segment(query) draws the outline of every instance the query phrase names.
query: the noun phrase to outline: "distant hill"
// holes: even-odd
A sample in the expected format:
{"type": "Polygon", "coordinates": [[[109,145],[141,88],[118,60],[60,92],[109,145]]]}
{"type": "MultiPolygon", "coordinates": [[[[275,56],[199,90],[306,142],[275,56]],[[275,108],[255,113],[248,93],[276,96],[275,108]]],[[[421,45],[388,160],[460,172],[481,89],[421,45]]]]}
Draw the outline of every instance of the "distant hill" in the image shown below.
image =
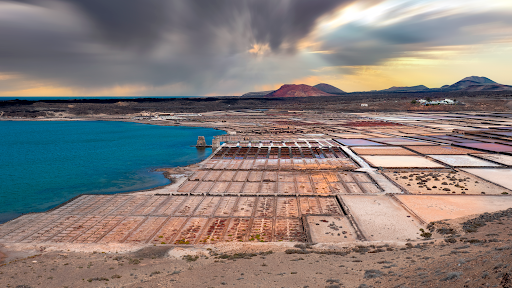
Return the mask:
{"type": "Polygon", "coordinates": [[[347,94],[344,91],[334,86],[325,83],[321,83],[314,86],[313,87],[326,93],[333,94],[347,94]]]}
{"type": "Polygon", "coordinates": [[[475,76],[471,76],[463,79],[451,85],[444,85],[441,89],[449,91],[503,91],[512,90],[512,86],[500,84],[488,78],[484,77],[475,76]]]}
{"type": "MultiPolygon", "coordinates": [[[[393,87],[382,90],[375,90],[364,92],[356,92],[359,93],[375,94],[390,93],[407,93],[440,92],[450,92],[463,91],[467,92],[502,91],[512,91],[512,86],[500,84],[486,77],[474,76],[470,76],[450,85],[445,85],[439,88],[429,88],[423,85],[403,87],[393,87]]],[[[277,90],[272,91],[250,92],[241,96],[244,97],[298,97],[321,96],[332,96],[349,94],[331,85],[325,83],[321,83],[314,86],[312,86],[301,84],[300,85],[286,84],[282,86],[277,90]]]]}
{"type": "Polygon", "coordinates": [[[471,81],[479,83],[483,85],[490,84],[499,84],[494,81],[486,77],[473,76],[469,76],[461,80],[462,81],[471,81]]]}
{"type": "Polygon", "coordinates": [[[402,87],[396,87],[394,86],[388,89],[381,90],[378,92],[415,92],[426,91],[430,90],[429,88],[423,85],[416,85],[418,86],[402,87]]]}
{"type": "Polygon", "coordinates": [[[262,97],[275,91],[277,90],[271,90],[269,91],[252,92],[245,93],[240,97],[262,97]]]}
{"type": "Polygon", "coordinates": [[[322,96],[334,96],[333,94],[327,93],[320,90],[314,87],[308,85],[302,84],[297,85],[293,84],[285,84],[275,91],[265,96],[266,97],[299,97],[322,96]]]}
{"type": "Polygon", "coordinates": [[[479,91],[510,91],[512,90],[512,86],[499,84],[488,84],[486,85],[471,85],[463,89],[459,90],[460,91],[476,92],[479,91]]]}
{"type": "Polygon", "coordinates": [[[459,90],[464,89],[470,86],[475,85],[486,85],[499,84],[485,77],[471,76],[463,79],[449,86],[449,89],[454,89],[459,90]]]}
{"type": "Polygon", "coordinates": [[[505,85],[497,83],[490,79],[485,77],[474,76],[470,76],[463,79],[451,85],[445,85],[440,88],[429,88],[423,85],[414,86],[406,87],[390,87],[392,88],[376,91],[370,91],[376,93],[395,93],[406,92],[410,93],[419,92],[444,92],[465,91],[469,92],[486,91],[505,91],[512,90],[512,86],[505,85]]]}

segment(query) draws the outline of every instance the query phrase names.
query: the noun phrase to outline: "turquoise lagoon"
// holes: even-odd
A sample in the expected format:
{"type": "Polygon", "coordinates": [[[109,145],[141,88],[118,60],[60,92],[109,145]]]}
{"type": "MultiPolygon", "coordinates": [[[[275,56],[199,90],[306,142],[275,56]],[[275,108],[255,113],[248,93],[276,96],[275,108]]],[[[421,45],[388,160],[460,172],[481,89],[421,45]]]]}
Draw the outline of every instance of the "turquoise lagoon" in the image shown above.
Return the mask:
{"type": "Polygon", "coordinates": [[[223,131],[208,128],[174,127],[159,126],[125,122],[95,121],[0,121],[0,224],[24,213],[45,211],[83,193],[108,194],[148,189],[169,184],[169,180],[160,172],[153,172],[154,168],[183,166],[199,162],[209,156],[211,149],[199,150],[194,147],[198,136],[205,136],[208,144],[214,136],[224,134],[223,131]]]}

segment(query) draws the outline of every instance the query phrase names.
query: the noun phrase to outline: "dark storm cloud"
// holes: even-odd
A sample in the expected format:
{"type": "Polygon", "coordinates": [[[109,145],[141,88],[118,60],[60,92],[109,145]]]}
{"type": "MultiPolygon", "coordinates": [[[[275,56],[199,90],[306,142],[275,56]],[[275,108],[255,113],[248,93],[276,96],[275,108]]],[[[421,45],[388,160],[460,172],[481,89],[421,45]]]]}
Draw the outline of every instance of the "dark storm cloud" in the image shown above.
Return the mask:
{"type": "Polygon", "coordinates": [[[98,32],[107,40],[121,46],[125,45],[134,46],[149,46],[155,44],[159,41],[169,22],[168,16],[169,12],[169,2],[161,0],[67,0],[71,3],[74,3],[95,25],[98,32]]]}
{"type": "MultiPolygon", "coordinates": [[[[309,36],[320,18],[336,11],[338,7],[355,2],[378,2],[378,0],[79,0],[0,0],[0,73],[18,73],[29,79],[65,86],[94,88],[128,84],[139,84],[158,89],[174,84],[181,84],[188,95],[198,94],[240,92],[253,86],[285,82],[310,75],[310,69],[340,65],[372,65],[397,56],[406,51],[420,51],[434,46],[475,44],[493,40],[497,33],[476,33],[468,27],[492,23],[510,26],[512,17],[503,13],[478,13],[447,16],[425,13],[387,25],[369,25],[356,22],[345,24],[330,34],[321,36],[316,40],[332,53],[323,55],[325,62],[315,56],[296,57],[297,47],[301,40],[309,36]],[[255,44],[270,48],[263,57],[247,53],[255,44]]],[[[388,18],[400,16],[404,11],[406,5],[388,12],[388,18]]]]}
{"type": "MultiPolygon", "coordinates": [[[[233,66],[243,67],[250,57],[246,52],[255,44],[268,45],[274,53],[293,52],[298,42],[309,34],[318,18],[334,11],[339,6],[350,0],[131,0],[30,0],[0,1],[0,37],[4,44],[0,45],[0,72],[18,72],[36,79],[48,79],[64,85],[93,86],[105,86],[128,83],[144,83],[148,85],[161,85],[183,82],[195,87],[215,84],[233,66]]],[[[202,93],[201,89],[196,88],[194,92],[202,93]]]]}
{"type": "MultiPolygon", "coordinates": [[[[247,33],[251,33],[257,43],[268,43],[273,50],[278,50],[284,41],[289,42],[292,46],[309,33],[319,17],[331,12],[343,3],[354,2],[349,0],[199,0],[67,0],[65,4],[72,4],[91,21],[99,34],[103,36],[105,41],[122,46],[136,46],[157,44],[165,34],[177,31],[194,35],[205,35],[219,29],[232,29],[234,25],[240,25],[235,20],[241,17],[249,23],[247,33]]],[[[49,1],[45,0],[18,0],[18,2],[29,3],[35,5],[48,5],[49,1]]],[[[200,42],[209,39],[191,39],[200,42]]]]}
{"type": "MultiPolygon", "coordinates": [[[[198,35],[206,36],[218,29],[232,29],[234,25],[240,24],[233,20],[241,17],[247,19],[250,23],[246,32],[251,33],[258,43],[268,43],[273,50],[279,50],[283,41],[290,42],[292,47],[310,32],[317,19],[321,16],[332,11],[347,0],[240,0],[198,0],[176,1],[148,0],[70,0],[82,9],[97,27],[99,31],[105,34],[107,40],[123,45],[140,45],[140,43],[152,44],[159,40],[167,32],[178,31],[183,34],[198,35]]],[[[199,45],[207,43],[208,37],[190,39],[199,45]]]]}
{"type": "Polygon", "coordinates": [[[272,50],[279,49],[284,40],[294,44],[310,32],[318,17],[334,10],[341,3],[350,1],[322,0],[317,0],[313,1],[307,0],[300,0],[288,2],[281,2],[273,0],[261,0],[257,1],[252,1],[248,2],[249,8],[251,12],[251,25],[253,34],[257,42],[264,43],[268,42],[272,50]]]}
{"type": "MultiPolygon", "coordinates": [[[[74,6],[89,19],[96,29],[97,36],[102,37],[104,41],[108,41],[123,46],[149,46],[154,44],[159,40],[169,21],[168,17],[170,13],[169,7],[172,2],[161,0],[66,0],[65,4],[74,6]]],[[[53,2],[46,0],[16,0],[19,2],[42,6],[49,6],[53,2]]]]}

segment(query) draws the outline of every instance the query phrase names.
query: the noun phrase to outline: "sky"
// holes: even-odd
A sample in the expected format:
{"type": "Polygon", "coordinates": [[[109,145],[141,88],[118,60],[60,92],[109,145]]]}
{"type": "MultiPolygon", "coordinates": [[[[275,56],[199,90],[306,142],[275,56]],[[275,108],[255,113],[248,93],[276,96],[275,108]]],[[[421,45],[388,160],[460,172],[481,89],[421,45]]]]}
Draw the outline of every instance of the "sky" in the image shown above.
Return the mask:
{"type": "Polygon", "coordinates": [[[499,83],[512,85],[512,0],[227,0],[0,0],[0,96],[203,96],[240,95],[247,92],[273,90],[284,84],[309,84],[328,83],[348,92],[378,90],[396,86],[425,85],[432,88],[454,83],[468,76],[485,76],[499,83]]]}

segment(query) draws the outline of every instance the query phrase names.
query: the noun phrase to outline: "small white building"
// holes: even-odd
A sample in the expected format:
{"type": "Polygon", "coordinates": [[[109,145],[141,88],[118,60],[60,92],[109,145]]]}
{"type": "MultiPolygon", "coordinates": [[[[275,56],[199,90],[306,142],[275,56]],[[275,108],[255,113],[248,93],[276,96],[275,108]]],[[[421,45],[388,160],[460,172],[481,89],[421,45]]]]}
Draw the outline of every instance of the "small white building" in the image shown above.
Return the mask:
{"type": "Polygon", "coordinates": [[[183,120],[184,118],[176,116],[174,113],[160,113],[152,119],[157,120],[183,120]]]}
{"type": "Polygon", "coordinates": [[[149,116],[136,116],[131,119],[135,120],[149,120],[152,118],[149,116]]]}
{"type": "Polygon", "coordinates": [[[361,107],[368,107],[368,104],[364,103],[363,104],[362,102],[361,107]]]}
{"type": "Polygon", "coordinates": [[[430,101],[423,99],[419,99],[421,100],[416,101],[423,105],[452,105],[456,104],[456,101],[450,99],[446,99],[437,101],[430,101]]]}

